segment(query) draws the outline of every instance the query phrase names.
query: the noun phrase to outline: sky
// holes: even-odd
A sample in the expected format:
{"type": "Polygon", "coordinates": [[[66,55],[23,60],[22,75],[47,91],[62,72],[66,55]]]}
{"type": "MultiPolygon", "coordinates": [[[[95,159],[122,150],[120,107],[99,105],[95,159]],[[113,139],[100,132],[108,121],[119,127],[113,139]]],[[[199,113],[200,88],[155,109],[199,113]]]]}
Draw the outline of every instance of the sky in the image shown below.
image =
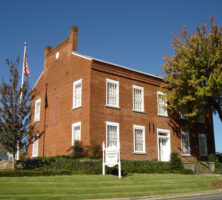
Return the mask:
{"type": "MultiPolygon", "coordinates": [[[[215,18],[215,22],[220,25],[222,24],[222,1],[218,0],[0,0],[0,78],[5,77],[6,80],[8,76],[8,68],[5,62],[7,58],[13,61],[19,56],[20,60],[19,68],[21,73],[24,47],[24,42],[27,41],[27,55],[31,76],[29,80],[31,87],[34,86],[43,69],[44,59],[44,50],[47,45],[53,47],[68,37],[70,27],[75,26],[79,27],[78,40],[78,51],[79,53],[128,67],[140,71],[157,75],[163,75],[163,70],[161,66],[164,62],[163,55],[173,56],[174,52],[171,44],[174,34],[179,33],[185,24],[189,33],[192,34],[195,30],[196,24],[209,24],[212,14],[215,18]]],[[[222,152],[222,124],[217,115],[214,118],[214,124],[216,151],[222,152]]]]}

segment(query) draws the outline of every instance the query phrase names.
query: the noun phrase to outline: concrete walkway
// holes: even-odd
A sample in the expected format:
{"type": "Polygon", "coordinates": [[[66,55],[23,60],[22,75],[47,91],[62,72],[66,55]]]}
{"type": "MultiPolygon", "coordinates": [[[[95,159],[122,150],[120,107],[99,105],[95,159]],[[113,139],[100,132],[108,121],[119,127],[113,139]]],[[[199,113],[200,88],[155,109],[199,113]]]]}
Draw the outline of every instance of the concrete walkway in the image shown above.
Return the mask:
{"type": "Polygon", "coordinates": [[[170,200],[182,199],[194,199],[202,196],[219,195],[221,194],[222,196],[222,189],[214,189],[216,190],[204,191],[200,192],[196,192],[181,194],[175,194],[159,195],[155,196],[139,197],[121,198],[111,198],[105,200],[170,200]]]}

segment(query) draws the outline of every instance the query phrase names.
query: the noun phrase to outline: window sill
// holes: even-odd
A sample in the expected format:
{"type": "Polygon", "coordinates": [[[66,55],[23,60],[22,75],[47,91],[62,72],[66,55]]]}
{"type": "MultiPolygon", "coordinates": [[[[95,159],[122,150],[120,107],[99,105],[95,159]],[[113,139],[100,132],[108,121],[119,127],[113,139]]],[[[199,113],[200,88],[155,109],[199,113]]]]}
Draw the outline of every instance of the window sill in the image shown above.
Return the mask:
{"type": "Polygon", "coordinates": [[[147,153],[145,152],[133,152],[133,154],[142,155],[147,155],[147,153]]]}
{"type": "Polygon", "coordinates": [[[181,154],[181,156],[186,157],[190,157],[192,155],[190,154],[181,154]]]}
{"type": "Polygon", "coordinates": [[[168,118],[170,116],[166,115],[158,114],[158,117],[163,117],[168,118]]]}
{"type": "Polygon", "coordinates": [[[38,121],[34,121],[34,123],[39,123],[40,121],[39,119],[38,121]]]}
{"type": "Polygon", "coordinates": [[[80,109],[82,106],[78,106],[80,107],[73,107],[72,110],[80,109]]]}
{"type": "Polygon", "coordinates": [[[146,112],[137,110],[131,110],[134,112],[139,113],[146,114],[146,112]]]}
{"type": "Polygon", "coordinates": [[[120,110],[120,107],[108,105],[104,105],[108,108],[111,108],[120,110]]]}

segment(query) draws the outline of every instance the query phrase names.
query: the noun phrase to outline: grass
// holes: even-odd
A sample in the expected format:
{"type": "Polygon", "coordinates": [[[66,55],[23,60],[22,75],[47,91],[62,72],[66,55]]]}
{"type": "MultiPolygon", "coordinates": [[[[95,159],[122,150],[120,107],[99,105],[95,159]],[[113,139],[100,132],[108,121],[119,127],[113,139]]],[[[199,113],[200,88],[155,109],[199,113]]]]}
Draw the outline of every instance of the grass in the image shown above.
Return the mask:
{"type": "Polygon", "coordinates": [[[116,176],[110,175],[103,176],[101,175],[79,175],[65,176],[43,177],[4,177],[0,178],[0,200],[12,200],[16,199],[21,200],[35,199],[42,200],[60,200],[83,199],[109,198],[126,197],[134,197],[178,193],[182,193],[202,191],[216,189],[211,185],[211,181],[222,180],[222,177],[212,177],[192,175],[158,174],[133,174],[119,180],[116,176]]]}

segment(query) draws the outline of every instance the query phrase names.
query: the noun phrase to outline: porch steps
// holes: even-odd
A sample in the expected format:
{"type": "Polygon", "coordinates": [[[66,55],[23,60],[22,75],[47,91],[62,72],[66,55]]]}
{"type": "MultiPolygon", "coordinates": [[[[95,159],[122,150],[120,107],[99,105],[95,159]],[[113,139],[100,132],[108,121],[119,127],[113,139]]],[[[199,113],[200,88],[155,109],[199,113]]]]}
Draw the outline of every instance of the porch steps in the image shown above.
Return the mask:
{"type": "Polygon", "coordinates": [[[198,162],[196,163],[195,164],[195,174],[211,174],[210,169],[208,164],[203,162],[198,162]]]}

